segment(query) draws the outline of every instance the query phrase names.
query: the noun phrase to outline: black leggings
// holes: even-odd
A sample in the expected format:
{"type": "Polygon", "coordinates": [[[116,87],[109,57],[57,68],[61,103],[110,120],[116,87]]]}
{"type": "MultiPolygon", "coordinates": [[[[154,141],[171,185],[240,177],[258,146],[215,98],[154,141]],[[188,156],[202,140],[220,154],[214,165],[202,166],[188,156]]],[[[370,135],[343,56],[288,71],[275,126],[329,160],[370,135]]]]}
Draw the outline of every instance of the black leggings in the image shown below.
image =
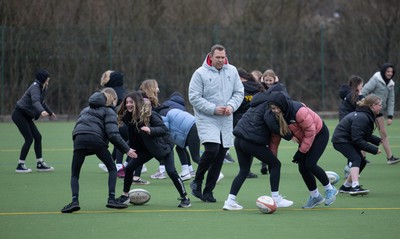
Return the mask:
{"type": "Polygon", "coordinates": [[[250,171],[251,165],[253,160],[253,156],[269,166],[270,172],[270,183],[271,191],[274,192],[280,191],[279,190],[281,163],[278,159],[267,146],[253,143],[247,140],[237,137],[236,136],[234,143],[240,169],[238,175],[234,179],[231,186],[230,194],[237,195],[240,189],[247,177],[250,171]]]}
{"type": "MultiPolygon", "coordinates": [[[[121,164],[123,163],[123,159],[124,153],[123,153],[114,146],[112,154],[113,158],[115,159],[117,164],[121,164]]],[[[123,124],[123,125],[119,127],[119,131],[122,138],[127,142],[128,140],[128,126],[125,124],[123,124]]],[[[141,176],[141,173],[143,165],[141,165],[135,170],[134,175],[134,176],[139,177],[141,176]]],[[[128,156],[126,158],[127,163],[128,162],[132,159],[128,156]]]]}
{"type": "Polygon", "coordinates": [[[200,142],[198,134],[196,125],[194,124],[191,128],[188,134],[185,145],[186,146],[188,147],[190,152],[190,156],[189,156],[188,150],[186,148],[182,148],[178,146],[177,145],[175,149],[177,153],[181,163],[181,165],[191,165],[191,162],[190,157],[191,155],[192,160],[198,164],[200,160],[200,142]]]}
{"type": "Polygon", "coordinates": [[[310,149],[307,154],[306,159],[299,162],[298,165],[298,169],[309,191],[313,191],[313,190],[317,189],[317,186],[315,177],[320,181],[323,186],[329,185],[329,180],[324,170],[316,164],[322,155],[327,145],[329,138],[329,130],[324,123],[323,126],[319,133],[316,136],[310,149]]]}
{"type": "Polygon", "coordinates": [[[214,143],[203,143],[205,150],[201,157],[200,162],[197,169],[196,174],[194,181],[196,181],[200,186],[204,178],[205,173],[208,171],[205,187],[203,193],[211,193],[216,186],[216,182],[219,176],[223,163],[224,158],[228,149],[229,148],[224,148],[222,144],[214,143]]]}
{"type": "MultiPolygon", "coordinates": [[[[138,157],[131,159],[125,169],[125,173],[123,191],[125,193],[129,193],[131,185],[133,180],[132,176],[134,171],[136,171],[138,167],[149,161],[153,156],[148,150],[144,150],[142,151],[136,151],[138,157]]],[[[187,194],[183,182],[179,176],[175,168],[174,161],[174,155],[172,150],[168,155],[161,159],[156,158],[161,164],[165,165],[166,171],[168,175],[173,182],[174,185],[183,199],[187,194]]]]}
{"type": "Polygon", "coordinates": [[[32,118],[29,117],[21,112],[17,110],[14,110],[12,114],[12,119],[18,128],[20,132],[24,138],[25,141],[21,148],[20,155],[19,159],[25,161],[27,156],[29,152],[29,150],[34,140],[34,149],[37,160],[38,159],[42,158],[42,137],[32,118]]]}
{"type": "Polygon", "coordinates": [[[367,163],[361,152],[361,150],[357,150],[353,145],[344,143],[333,143],[333,145],[334,149],[340,152],[344,156],[347,158],[348,162],[352,162],[352,166],[350,167],[357,167],[360,169],[359,173],[361,174],[367,163]]]}
{"type": "Polygon", "coordinates": [[[95,154],[106,166],[109,174],[108,179],[109,198],[115,198],[116,176],[117,172],[115,164],[109,151],[107,147],[102,147],[97,149],[74,149],[71,170],[71,183],[72,197],[77,200],[79,193],[79,179],[81,168],[84,162],[86,156],[95,154]]]}

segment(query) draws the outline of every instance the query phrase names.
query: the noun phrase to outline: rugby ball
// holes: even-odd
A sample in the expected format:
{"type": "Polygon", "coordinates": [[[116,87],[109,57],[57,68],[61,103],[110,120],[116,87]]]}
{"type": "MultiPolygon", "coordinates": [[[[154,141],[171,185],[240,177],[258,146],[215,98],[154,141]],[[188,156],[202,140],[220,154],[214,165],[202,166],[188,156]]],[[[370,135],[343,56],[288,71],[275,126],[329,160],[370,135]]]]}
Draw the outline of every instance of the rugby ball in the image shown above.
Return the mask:
{"type": "Polygon", "coordinates": [[[338,174],[332,171],[326,171],[326,174],[331,184],[333,185],[339,182],[340,178],[338,174]]]}
{"type": "Polygon", "coordinates": [[[142,205],[146,203],[151,199],[151,195],[150,194],[147,190],[143,189],[133,189],[129,191],[129,193],[130,203],[134,205],[142,205]]]}
{"type": "Polygon", "coordinates": [[[276,202],[270,197],[268,196],[259,196],[256,201],[256,205],[260,211],[261,212],[265,214],[271,214],[275,212],[277,208],[276,202]]]}

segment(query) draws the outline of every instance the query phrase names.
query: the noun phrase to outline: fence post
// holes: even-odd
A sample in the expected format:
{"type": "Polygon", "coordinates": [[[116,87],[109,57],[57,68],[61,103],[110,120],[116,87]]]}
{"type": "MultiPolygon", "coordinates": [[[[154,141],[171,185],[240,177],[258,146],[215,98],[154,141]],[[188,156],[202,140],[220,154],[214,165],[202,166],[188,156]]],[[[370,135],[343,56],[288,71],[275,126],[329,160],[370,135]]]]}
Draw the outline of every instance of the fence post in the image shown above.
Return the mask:
{"type": "Polygon", "coordinates": [[[114,68],[112,66],[113,61],[112,63],[113,53],[113,44],[112,46],[113,36],[112,21],[111,22],[111,23],[108,29],[109,29],[108,34],[109,32],[108,37],[109,59],[109,69],[110,69],[114,68]]]}
{"type": "Polygon", "coordinates": [[[4,97],[5,85],[4,72],[5,52],[5,41],[4,43],[5,31],[6,27],[0,25],[0,30],[1,38],[0,36],[1,42],[1,53],[2,51],[1,58],[1,115],[4,115],[4,97]]]}
{"type": "Polygon", "coordinates": [[[322,97],[322,109],[320,110],[324,111],[325,109],[325,84],[324,65],[324,36],[325,24],[322,22],[320,25],[320,37],[321,47],[320,45],[321,51],[321,83],[322,87],[321,91],[322,97]]]}

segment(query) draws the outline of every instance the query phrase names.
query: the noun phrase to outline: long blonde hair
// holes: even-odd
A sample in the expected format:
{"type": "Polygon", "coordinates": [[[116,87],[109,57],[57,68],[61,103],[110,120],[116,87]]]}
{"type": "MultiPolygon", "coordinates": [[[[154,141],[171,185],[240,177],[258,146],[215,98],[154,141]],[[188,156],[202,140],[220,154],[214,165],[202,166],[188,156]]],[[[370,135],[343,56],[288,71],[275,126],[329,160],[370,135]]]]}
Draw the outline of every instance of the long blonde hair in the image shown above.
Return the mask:
{"type": "Polygon", "coordinates": [[[144,81],[143,81],[141,85],[140,86],[140,90],[144,92],[146,96],[150,101],[153,107],[157,107],[159,105],[158,94],[158,84],[156,80],[154,79],[148,79],[144,81]]]}
{"type": "Polygon", "coordinates": [[[283,136],[291,134],[291,131],[287,123],[284,118],[282,110],[278,105],[271,103],[269,103],[269,108],[274,107],[279,108],[280,110],[279,112],[275,113],[275,116],[278,121],[280,128],[280,132],[281,136],[283,136]]]}

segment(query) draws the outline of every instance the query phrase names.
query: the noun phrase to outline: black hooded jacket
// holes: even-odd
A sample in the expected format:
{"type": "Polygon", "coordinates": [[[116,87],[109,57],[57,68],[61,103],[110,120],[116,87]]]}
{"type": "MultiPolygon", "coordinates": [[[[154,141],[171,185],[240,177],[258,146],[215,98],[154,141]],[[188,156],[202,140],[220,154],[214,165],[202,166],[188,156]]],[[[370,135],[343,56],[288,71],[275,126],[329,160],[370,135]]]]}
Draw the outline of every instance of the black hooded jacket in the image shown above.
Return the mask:
{"type": "Polygon", "coordinates": [[[106,106],[106,98],[104,94],[100,92],[97,92],[89,97],[89,106],[85,108],[81,111],[72,133],[74,140],[78,134],[86,135],[85,143],[84,145],[74,144],[75,149],[91,147],[95,148],[104,147],[108,147],[109,140],[122,152],[128,152],[130,148],[120,134],[117,123],[117,116],[114,109],[106,106]]]}
{"type": "Polygon", "coordinates": [[[379,148],[377,147],[382,139],[374,135],[373,135],[375,119],[375,115],[367,105],[362,107],[357,107],[355,112],[349,114],[344,117],[335,128],[332,138],[332,143],[344,143],[351,144],[359,150],[363,150],[372,154],[376,154],[379,148]]]}
{"type": "Polygon", "coordinates": [[[35,82],[29,86],[29,88],[25,92],[23,96],[17,101],[15,109],[21,112],[29,118],[37,120],[41,115],[41,111],[45,111],[51,115],[54,113],[50,108],[45,102],[46,90],[43,86],[43,82],[39,80],[35,80],[35,82]]]}
{"type": "Polygon", "coordinates": [[[252,100],[253,96],[259,92],[260,90],[260,84],[256,82],[250,81],[243,81],[242,83],[244,87],[244,98],[241,104],[237,110],[233,113],[233,126],[235,127],[238,122],[249,108],[250,108],[250,103],[252,100]]]}
{"type": "MultiPolygon", "coordinates": [[[[345,84],[342,84],[339,90],[339,95],[342,101],[339,107],[339,121],[340,121],[348,114],[355,111],[357,106],[356,102],[354,102],[352,101],[353,97],[353,94],[349,85],[345,84]]],[[[362,95],[358,95],[356,101],[362,100],[361,99],[365,97],[362,95]]]]}
{"type": "Polygon", "coordinates": [[[237,137],[250,141],[257,144],[268,145],[270,144],[271,133],[266,123],[267,118],[265,117],[269,115],[268,102],[268,94],[265,90],[264,92],[260,92],[254,95],[252,100],[250,103],[250,107],[238,122],[236,126],[233,131],[233,134],[237,137]]]}

